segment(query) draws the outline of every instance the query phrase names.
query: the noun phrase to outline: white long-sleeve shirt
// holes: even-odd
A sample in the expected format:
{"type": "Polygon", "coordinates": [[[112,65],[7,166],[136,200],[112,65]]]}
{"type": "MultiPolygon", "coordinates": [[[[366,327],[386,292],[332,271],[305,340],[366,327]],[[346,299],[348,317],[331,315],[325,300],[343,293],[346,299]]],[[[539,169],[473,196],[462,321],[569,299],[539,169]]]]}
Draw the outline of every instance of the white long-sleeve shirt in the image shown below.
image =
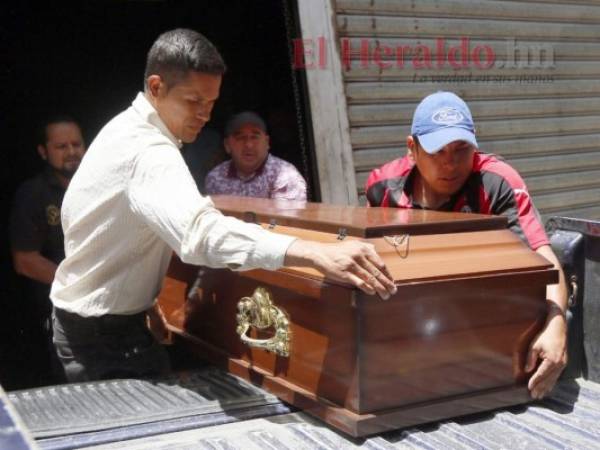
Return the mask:
{"type": "Polygon", "coordinates": [[[261,228],[223,215],[215,209],[210,198],[201,196],[179,150],[181,144],[172,134],[143,94],[139,93],[129,108],[111,120],[100,132],[89,148],[67,190],[62,207],[62,222],[65,238],[65,258],[58,267],[51,291],[51,299],[56,307],[84,316],[97,316],[105,314],[134,314],[150,307],[160,290],[173,250],[187,263],[243,270],[254,268],[276,269],[282,266],[286,252],[293,238],[267,232],[261,228]]]}

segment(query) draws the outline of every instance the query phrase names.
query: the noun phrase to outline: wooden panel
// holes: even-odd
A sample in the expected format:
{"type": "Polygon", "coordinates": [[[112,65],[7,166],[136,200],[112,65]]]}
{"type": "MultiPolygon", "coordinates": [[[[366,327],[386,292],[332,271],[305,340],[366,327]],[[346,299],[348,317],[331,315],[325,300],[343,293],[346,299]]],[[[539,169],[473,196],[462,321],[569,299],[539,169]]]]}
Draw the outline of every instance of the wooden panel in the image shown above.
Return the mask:
{"type": "MultiPolygon", "coordinates": [[[[351,393],[356,362],[354,309],[351,302],[351,292],[332,286],[321,286],[321,297],[316,299],[305,296],[301,291],[270,285],[269,289],[277,306],[285,312],[291,323],[290,331],[293,337],[289,358],[280,357],[262,350],[249,348],[241,342],[235,331],[236,326],[237,303],[242,297],[251,296],[257,284],[254,280],[226,270],[206,271],[201,287],[188,303],[188,314],[184,332],[222,349],[231,357],[244,360],[261,368],[273,376],[284,376],[287,381],[317,394],[326,393],[328,398],[341,405],[357,394],[351,393]]],[[[271,336],[254,334],[250,337],[263,339],[271,336]]],[[[289,280],[291,276],[275,275],[283,278],[284,282],[289,280]]]]}
{"type": "MultiPolygon", "coordinates": [[[[373,238],[368,240],[382,258],[398,285],[452,278],[462,278],[511,272],[532,271],[531,277],[534,277],[533,272],[547,269],[552,266],[547,260],[529,249],[515,234],[508,230],[492,230],[461,233],[418,235],[408,236],[401,246],[395,247],[383,238],[373,238]],[[490,249],[493,249],[494,258],[489,258],[490,249]]],[[[320,242],[333,243],[337,241],[334,234],[317,232],[288,227],[278,227],[274,232],[320,242]]],[[[323,280],[323,275],[314,269],[306,268],[287,267],[279,270],[313,279],[323,280]]],[[[544,283],[554,283],[558,281],[556,273],[544,271],[544,283]]],[[[401,209],[388,209],[388,210],[408,213],[413,210],[401,209]]],[[[357,239],[348,236],[348,240],[357,239]]]]}
{"type": "MultiPolygon", "coordinates": [[[[465,233],[409,236],[399,248],[382,238],[369,239],[386,263],[398,287],[398,292],[387,301],[361,293],[350,286],[328,280],[313,269],[288,267],[275,272],[260,270],[242,272],[200,269],[173,261],[164,288],[159,297],[170,327],[206,358],[270,390],[285,400],[322,418],[337,428],[357,436],[418,422],[453,416],[459,411],[479,411],[526,400],[521,387],[528,379],[523,368],[528,345],[545,321],[546,285],[557,282],[557,272],[547,260],[529,249],[508,229],[465,233]],[[236,332],[238,301],[252,294],[257,286],[265,287],[290,321],[291,340],[289,357],[278,356],[242,343],[236,332]],[[499,391],[506,397],[500,401],[496,398],[499,391]]],[[[322,242],[338,242],[334,234],[277,225],[276,232],[322,242]]],[[[251,330],[250,338],[268,339],[274,332],[251,330]]],[[[381,212],[410,216],[411,211],[381,208],[381,212]]],[[[328,210],[319,206],[311,211],[328,210]]]]}
{"type": "MultiPolygon", "coordinates": [[[[428,284],[406,284],[391,300],[383,301],[376,297],[360,295],[357,310],[348,290],[322,283],[320,297],[306,296],[298,279],[289,273],[270,274],[260,270],[259,281],[252,275],[221,270],[205,270],[193,293],[184,301],[185,317],[183,329],[174,326],[170,308],[172,292],[162,291],[159,299],[172,329],[191,340],[197,346],[219,354],[217,360],[232,359],[260,369],[261,373],[284,380],[296,390],[306,391],[361,414],[524,382],[523,366],[528,343],[543,324],[545,315],[545,282],[554,271],[534,275],[528,272],[503,274],[493,277],[479,277],[468,280],[454,279],[428,284]],[[292,343],[289,358],[282,358],[261,350],[245,347],[235,332],[238,300],[251,294],[257,285],[267,286],[277,304],[291,320],[292,343]]],[[[252,338],[266,338],[270,336],[253,332],[252,338]]]]}
{"type": "Polygon", "coordinates": [[[508,386],[416,404],[375,413],[357,414],[345,408],[336,405],[307,391],[288,383],[280,377],[274,377],[256,367],[251,366],[242,360],[231,359],[224,366],[234,374],[263,387],[285,401],[319,418],[341,431],[355,437],[362,437],[374,434],[454,417],[530,402],[530,394],[525,386],[508,386]]]}
{"type": "MultiPolygon", "coordinates": [[[[288,214],[294,214],[295,211],[313,207],[312,205],[321,205],[320,203],[292,200],[280,199],[252,198],[239,196],[221,195],[212,195],[211,198],[215,205],[215,207],[225,214],[230,215],[253,222],[252,213],[260,214],[261,216],[274,217],[282,216],[288,214]]],[[[344,206],[339,209],[345,209],[344,206]]]]}
{"type": "MultiPolygon", "coordinates": [[[[290,317],[292,337],[290,356],[286,358],[243,346],[235,332],[238,299],[250,294],[257,284],[255,278],[247,274],[218,270],[205,272],[196,292],[184,302],[186,313],[183,330],[177,330],[195,350],[213,362],[228,366],[233,373],[240,374],[239,368],[247,369],[242,375],[299,407],[308,407],[306,399],[317,402],[318,409],[338,406],[361,417],[351,417],[351,423],[358,424],[369,414],[383,418],[402,407],[423,408],[431,401],[440,405],[445,413],[438,417],[454,416],[457,410],[446,410],[443,406],[458,396],[485,397],[491,389],[505,389],[509,392],[524,381],[523,365],[529,341],[543,324],[545,313],[545,287],[540,278],[533,278],[525,273],[500,275],[494,279],[450,280],[428,285],[409,284],[401,288],[396,296],[385,302],[374,297],[360,296],[358,310],[354,299],[334,286],[323,283],[321,297],[304,296],[302,292],[277,286],[299,286],[296,282],[289,282],[291,275],[282,273],[270,275],[263,273],[260,284],[269,288],[277,305],[290,317]]],[[[341,425],[330,415],[322,416],[311,407],[306,411],[322,417],[332,425],[355,435],[369,433],[341,425]]],[[[483,401],[475,411],[501,406],[503,402],[483,401]]],[[[390,429],[407,423],[397,418],[395,422],[384,421],[390,429]]],[[[252,332],[251,337],[265,339],[269,335],[252,332]]],[[[435,414],[427,417],[417,415],[420,421],[434,420],[435,414]]],[[[162,292],[159,299],[163,307],[168,300],[162,292]]],[[[165,308],[168,322],[172,321],[169,309],[165,308]]],[[[337,410],[335,417],[346,413],[337,410]]]]}
{"type": "Polygon", "coordinates": [[[362,329],[361,394],[360,412],[386,409],[433,399],[446,395],[455,395],[508,385],[524,380],[526,376],[523,370],[528,343],[543,325],[545,314],[545,285],[533,282],[531,277],[509,275],[505,277],[454,281],[439,284],[402,287],[396,303],[376,302],[367,297],[359,303],[362,329]]]}
{"type": "Polygon", "coordinates": [[[338,234],[343,229],[347,235],[353,236],[370,237],[401,233],[420,234],[443,233],[507,228],[505,218],[476,214],[470,214],[412,210],[402,210],[383,208],[348,207],[307,202],[290,202],[283,200],[253,199],[250,205],[247,198],[230,196],[211,196],[217,208],[225,214],[254,222],[270,223],[274,218],[278,225],[290,226],[323,231],[338,234]]]}

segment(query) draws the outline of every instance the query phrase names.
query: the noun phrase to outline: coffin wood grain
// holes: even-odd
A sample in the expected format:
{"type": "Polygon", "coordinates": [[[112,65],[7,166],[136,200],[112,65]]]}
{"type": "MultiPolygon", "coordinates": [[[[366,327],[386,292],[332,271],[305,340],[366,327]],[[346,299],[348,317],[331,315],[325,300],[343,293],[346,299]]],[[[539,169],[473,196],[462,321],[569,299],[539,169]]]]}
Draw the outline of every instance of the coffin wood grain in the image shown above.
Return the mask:
{"type": "Polygon", "coordinates": [[[225,196],[212,196],[215,206],[226,215],[253,222],[268,223],[274,220],[278,226],[285,226],[337,234],[343,228],[347,235],[366,238],[379,237],[390,234],[407,233],[413,235],[460,232],[482,230],[503,229],[507,227],[507,219],[500,216],[392,208],[326,205],[327,204],[271,199],[250,199],[245,197],[225,196]]]}
{"type": "MultiPolygon", "coordinates": [[[[171,329],[183,337],[184,343],[201,356],[259,385],[343,431],[358,436],[527,401],[526,374],[523,369],[529,342],[545,323],[545,285],[557,282],[557,273],[545,259],[530,250],[507,229],[436,235],[416,235],[409,238],[408,256],[404,258],[382,238],[368,239],[384,259],[398,285],[398,293],[387,301],[360,292],[346,285],[328,280],[315,270],[291,267],[274,272],[259,270],[236,273],[221,269],[199,269],[173,260],[159,299],[171,329]],[[251,295],[256,286],[264,286],[270,291],[275,302],[289,317],[292,339],[289,359],[243,345],[235,331],[238,299],[251,295]]],[[[305,230],[277,225],[274,231],[306,239],[337,243],[336,235],[319,231],[305,230]]],[[[262,339],[271,334],[254,330],[249,336],[262,339]]]]}

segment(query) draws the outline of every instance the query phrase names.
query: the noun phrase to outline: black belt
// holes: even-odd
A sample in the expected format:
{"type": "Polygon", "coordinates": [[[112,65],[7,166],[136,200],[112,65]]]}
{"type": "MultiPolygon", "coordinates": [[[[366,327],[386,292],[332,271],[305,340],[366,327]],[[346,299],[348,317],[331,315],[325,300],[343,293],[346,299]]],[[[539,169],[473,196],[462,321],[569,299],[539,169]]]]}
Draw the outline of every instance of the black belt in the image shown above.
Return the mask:
{"type": "Polygon", "coordinates": [[[146,315],[145,311],[131,315],[115,314],[106,314],[99,316],[93,316],[85,317],[78,314],[69,312],[60,308],[54,307],[53,309],[55,317],[62,323],[75,323],[80,324],[84,323],[97,327],[115,327],[126,326],[133,323],[138,323],[145,320],[146,315]]]}

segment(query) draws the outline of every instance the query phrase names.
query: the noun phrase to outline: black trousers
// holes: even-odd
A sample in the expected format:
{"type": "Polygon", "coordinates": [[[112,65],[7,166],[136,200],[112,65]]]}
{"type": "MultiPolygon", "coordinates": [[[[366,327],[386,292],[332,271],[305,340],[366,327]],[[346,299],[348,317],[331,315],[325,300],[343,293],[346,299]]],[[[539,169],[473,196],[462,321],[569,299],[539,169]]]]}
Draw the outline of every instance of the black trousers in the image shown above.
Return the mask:
{"type": "Polygon", "coordinates": [[[166,374],[170,371],[170,362],[165,348],[157,342],[146,326],[145,313],[140,313],[133,315],[107,315],[96,317],[83,317],[54,307],[52,317],[54,347],[69,382],[78,382],[120,378],[143,377],[166,374]]]}

